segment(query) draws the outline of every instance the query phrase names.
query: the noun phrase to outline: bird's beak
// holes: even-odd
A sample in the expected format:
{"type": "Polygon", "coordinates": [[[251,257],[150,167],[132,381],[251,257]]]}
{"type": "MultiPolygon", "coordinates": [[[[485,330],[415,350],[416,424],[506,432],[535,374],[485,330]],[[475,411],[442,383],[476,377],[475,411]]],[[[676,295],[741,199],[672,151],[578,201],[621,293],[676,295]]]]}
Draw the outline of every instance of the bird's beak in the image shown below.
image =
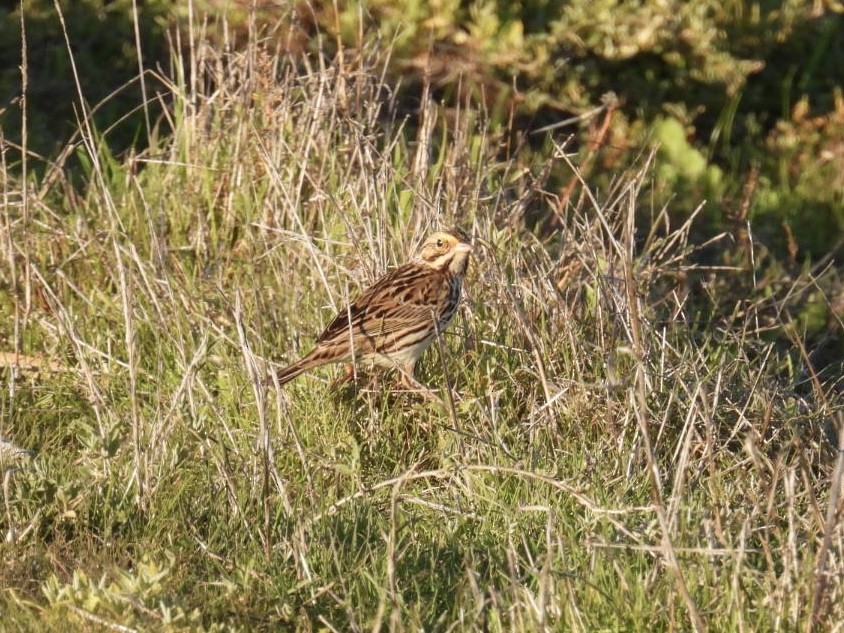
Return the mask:
{"type": "Polygon", "coordinates": [[[473,252],[474,248],[472,245],[465,242],[460,242],[455,246],[455,250],[459,253],[469,253],[473,252]]]}

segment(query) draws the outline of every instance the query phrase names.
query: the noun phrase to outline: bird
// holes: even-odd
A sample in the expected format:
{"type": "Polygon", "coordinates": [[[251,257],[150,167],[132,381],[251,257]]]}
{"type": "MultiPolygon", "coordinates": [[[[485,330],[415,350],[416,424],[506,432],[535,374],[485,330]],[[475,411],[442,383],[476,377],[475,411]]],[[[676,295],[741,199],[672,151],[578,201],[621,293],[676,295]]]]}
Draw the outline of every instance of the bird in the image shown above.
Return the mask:
{"type": "Polygon", "coordinates": [[[366,363],[398,369],[402,374],[402,382],[407,386],[413,385],[415,365],[425,350],[449,325],[459,304],[462,284],[473,248],[469,236],[461,230],[455,228],[433,232],[422,244],[409,262],[384,275],[335,316],[316,341],[315,347],[301,359],[280,370],[277,376],[280,386],[311,369],[335,362],[366,363]]]}

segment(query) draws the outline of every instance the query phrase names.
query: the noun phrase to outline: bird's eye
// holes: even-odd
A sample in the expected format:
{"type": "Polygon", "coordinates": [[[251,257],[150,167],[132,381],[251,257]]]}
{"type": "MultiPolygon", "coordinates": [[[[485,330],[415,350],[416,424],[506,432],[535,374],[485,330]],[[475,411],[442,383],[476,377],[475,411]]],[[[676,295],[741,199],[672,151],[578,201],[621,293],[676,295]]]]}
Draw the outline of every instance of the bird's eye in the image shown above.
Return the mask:
{"type": "Polygon", "coordinates": [[[437,239],[436,244],[437,247],[440,248],[443,246],[443,240],[441,239],[437,239]]]}

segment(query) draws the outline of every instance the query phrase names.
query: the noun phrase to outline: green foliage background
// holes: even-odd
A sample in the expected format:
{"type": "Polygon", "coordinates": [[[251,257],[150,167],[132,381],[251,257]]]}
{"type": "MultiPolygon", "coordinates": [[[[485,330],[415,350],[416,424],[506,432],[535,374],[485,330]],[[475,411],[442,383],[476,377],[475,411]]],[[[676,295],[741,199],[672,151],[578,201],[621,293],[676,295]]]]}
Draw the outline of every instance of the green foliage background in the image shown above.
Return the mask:
{"type": "MultiPolygon", "coordinates": [[[[24,97],[22,75],[26,71],[26,102],[28,149],[45,158],[56,158],[73,138],[78,141],[76,133],[81,115],[72,65],[67,47],[68,40],[84,97],[89,107],[93,108],[96,127],[108,135],[108,142],[114,152],[123,152],[133,145],[146,145],[147,134],[144,129],[143,102],[139,78],[141,66],[154,70],[167,62],[169,55],[166,31],[174,26],[173,2],[162,0],[138,3],[137,31],[142,53],[139,60],[132,0],[63,0],[60,4],[67,33],[67,42],[53,0],[25,0],[19,3],[5,3],[0,9],[0,129],[5,140],[19,146],[23,140],[21,132],[24,97]]],[[[154,98],[157,84],[151,72],[144,72],[151,92],[148,98],[154,98]]],[[[43,172],[44,163],[34,159],[31,166],[43,172]]]]}
{"type": "MultiPolygon", "coordinates": [[[[747,216],[764,229],[770,244],[783,247],[782,223],[790,225],[804,255],[821,256],[837,243],[844,227],[843,106],[841,88],[844,78],[844,32],[840,4],[797,0],[762,2],[706,0],[649,2],[598,1],[489,2],[369,2],[363,19],[356,3],[347,3],[341,14],[339,31],[346,44],[360,43],[360,33],[379,32],[385,41],[396,42],[395,65],[431,78],[443,99],[454,102],[457,86],[470,85],[488,106],[493,120],[505,120],[514,107],[525,132],[597,108],[605,94],[614,92],[621,104],[602,140],[593,174],[599,184],[605,170],[628,164],[643,147],[660,142],[661,179],[653,185],[660,200],[681,197],[675,208],[692,209],[702,197],[709,201],[711,221],[719,228],[734,211],[749,176],[759,171],[747,216]]],[[[590,139],[590,122],[561,128],[584,142],[590,139]]],[[[319,24],[330,32],[335,22],[332,12],[326,11],[319,24]]]]}
{"type": "MultiPolygon", "coordinates": [[[[526,2],[429,0],[271,4],[207,0],[197,6],[211,17],[206,27],[235,48],[245,42],[250,31],[274,43],[280,55],[298,55],[309,49],[334,57],[341,42],[348,62],[354,64],[354,51],[376,44],[391,49],[389,76],[401,81],[398,98],[409,113],[417,108],[426,83],[433,99],[447,107],[456,107],[470,98],[501,128],[511,121],[540,156],[547,150],[546,138],[573,135],[582,158],[594,153],[587,175],[596,187],[608,187],[611,174],[632,163],[643,149],[660,144],[658,178],[653,183],[656,207],[671,199],[673,214],[688,213],[705,198],[710,232],[730,227],[734,218],[751,219],[760,239],[783,258],[790,248],[792,262],[821,257],[839,244],[844,224],[844,104],[841,88],[844,77],[844,33],[840,1],[669,0],[648,2],[535,0],[526,2]],[[592,112],[610,95],[618,106],[606,122],[599,114],[537,135],[536,130],[592,112]]],[[[90,104],[100,104],[95,117],[99,129],[106,131],[112,152],[145,145],[151,132],[143,130],[134,17],[130,0],[62,2],[79,75],[90,104]]],[[[73,78],[53,3],[46,0],[23,1],[28,48],[29,148],[44,155],[55,155],[76,128],[73,78]]],[[[0,123],[6,140],[20,142],[20,10],[0,9],[0,95],[0,123]]],[[[167,67],[175,35],[187,27],[187,4],[160,0],[139,3],[138,30],[145,68],[167,67]]],[[[149,74],[149,109],[158,110],[154,72],[149,74]]],[[[557,172],[550,181],[563,189],[571,174],[557,172]]]]}

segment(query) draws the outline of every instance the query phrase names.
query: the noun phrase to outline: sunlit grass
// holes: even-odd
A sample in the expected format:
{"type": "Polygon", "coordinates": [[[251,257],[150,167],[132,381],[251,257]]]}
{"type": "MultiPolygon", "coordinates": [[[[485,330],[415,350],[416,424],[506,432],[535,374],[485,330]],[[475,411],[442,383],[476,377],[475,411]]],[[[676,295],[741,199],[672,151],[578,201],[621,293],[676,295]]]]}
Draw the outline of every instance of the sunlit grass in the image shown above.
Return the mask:
{"type": "MultiPolygon", "coordinates": [[[[173,83],[173,138],[122,162],[93,151],[89,185],[81,196],[65,196],[61,182],[29,190],[24,212],[19,179],[5,173],[1,350],[30,360],[3,368],[2,435],[37,454],[5,473],[0,608],[12,628],[159,630],[607,630],[790,630],[808,627],[816,603],[818,629],[841,621],[841,527],[827,516],[835,454],[822,431],[841,406],[819,381],[805,386],[799,345],[785,350],[764,338],[774,303],[764,290],[737,303],[731,289],[751,272],[695,266],[688,224],[673,228],[664,218],[650,234],[635,225],[651,163],[619,175],[613,192],[593,192],[565,208],[561,230],[541,242],[524,226],[529,206],[552,207],[556,197],[543,189],[544,166],[501,160],[500,139],[469,115],[427,128],[439,109],[428,101],[412,121],[393,118],[377,55],[350,71],[329,63],[287,64],[251,45],[241,54],[220,55],[200,46],[193,62],[209,81],[198,93],[173,83]],[[337,309],[383,270],[401,261],[429,228],[459,224],[479,240],[456,325],[421,363],[420,377],[444,402],[401,391],[389,375],[352,387],[331,387],[337,368],[321,368],[279,389],[263,380],[266,361],[288,362],[306,350],[337,309]]],[[[791,282],[795,292],[812,284],[802,277],[791,282]]],[[[547,161],[569,160],[560,148],[547,161]]]]}

